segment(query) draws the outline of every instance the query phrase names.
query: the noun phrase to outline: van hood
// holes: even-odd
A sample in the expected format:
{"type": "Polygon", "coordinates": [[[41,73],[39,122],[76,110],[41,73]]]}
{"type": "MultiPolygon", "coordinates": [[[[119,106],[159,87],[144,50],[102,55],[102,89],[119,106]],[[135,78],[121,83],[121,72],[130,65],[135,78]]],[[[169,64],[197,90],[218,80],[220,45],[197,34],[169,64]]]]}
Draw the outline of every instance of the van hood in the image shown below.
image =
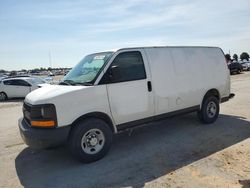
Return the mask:
{"type": "MultiPolygon", "coordinates": [[[[92,86],[77,86],[59,85],[48,85],[48,86],[37,89],[28,94],[25,98],[25,102],[32,105],[43,104],[48,103],[52,103],[53,99],[54,99],[57,97],[65,95],[70,95],[72,92],[76,92],[80,90],[85,89],[92,86]]],[[[66,99],[66,96],[65,97],[64,99],[66,99]]]]}

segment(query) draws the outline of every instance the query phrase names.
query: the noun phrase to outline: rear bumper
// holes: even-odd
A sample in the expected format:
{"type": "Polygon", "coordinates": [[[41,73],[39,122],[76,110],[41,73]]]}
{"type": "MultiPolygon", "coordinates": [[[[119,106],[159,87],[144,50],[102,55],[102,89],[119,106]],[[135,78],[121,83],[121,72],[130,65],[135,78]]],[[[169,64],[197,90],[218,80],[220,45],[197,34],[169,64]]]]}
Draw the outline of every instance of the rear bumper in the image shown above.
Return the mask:
{"type": "Polygon", "coordinates": [[[221,98],[221,103],[227,102],[228,100],[232,99],[235,95],[236,94],[232,93],[227,97],[225,97],[221,98]]]}
{"type": "Polygon", "coordinates": [[[40,128],[34,128],[29,126],[23,118],[20,118],[18,122],[20,133],[23,140],[26,144],[32,148],[37,149],[42,149],[57,146],[65,143],[67,140],[69,134],[70,128],[70,126],[66,126],[61,128],[54,128],[50,129],[40,128]]]}

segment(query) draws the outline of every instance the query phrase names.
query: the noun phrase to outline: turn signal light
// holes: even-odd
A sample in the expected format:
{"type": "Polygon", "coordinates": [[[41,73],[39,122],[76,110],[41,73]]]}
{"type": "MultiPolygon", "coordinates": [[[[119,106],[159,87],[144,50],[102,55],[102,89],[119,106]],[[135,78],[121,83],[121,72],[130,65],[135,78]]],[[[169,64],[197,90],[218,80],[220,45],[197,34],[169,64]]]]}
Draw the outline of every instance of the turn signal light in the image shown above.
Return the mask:
{"type": "Polygon", "coordinates": [[[55,125],[55,121],[50,120],[48,121],[31,121],[31,125],[35,127],[54,127],[55,125]]]}

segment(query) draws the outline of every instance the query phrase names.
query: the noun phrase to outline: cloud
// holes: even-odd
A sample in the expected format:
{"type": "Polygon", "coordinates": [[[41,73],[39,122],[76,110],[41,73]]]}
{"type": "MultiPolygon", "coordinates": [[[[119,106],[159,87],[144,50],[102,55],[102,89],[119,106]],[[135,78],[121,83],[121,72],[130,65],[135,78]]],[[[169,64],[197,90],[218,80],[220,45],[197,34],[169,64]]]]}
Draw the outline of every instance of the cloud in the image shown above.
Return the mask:
{"type": "Polygon", "coordinates": [[[142,0],[105,0],[101,1],[97,0],[87,1],[78,0],[70,1],[65,0],[55,1],[46,0],[33,2],[32,0],[24,1],[13,0],[1,2],[0,13],[0,40],[1,44],[0,49],[0,62],[1,66],[12,67],[34,65],[42,65],[48,58],[48,50],[52,50],[53,58],[59,64],[66,65],[70,62],[75,63],[85,54],[107,49],[133,46],[178,45],[203,45],[220,46],[227,52],[229,50],[239,53],[243,51],[249,52],[250,32],[250,0],[244,0],[231,1],[221,0],[178,0],[174,1],[166,0],[156,0],[152,1],[142,0]]]}
{"type": "Polygon", "coordinates": [[[167,7],[162,7],[152,12],[148,12],[138,13],[134,12],[132,15],[132,12],[129,16],[109,21],[98,23],[93,23],[88,24],[88,27],[96,32],[112,32],[122,30],[134,29],[138,28],[153,27],[169,26],[173,25],[184,24],[186,23],[183,19],[187,13],[191,10],[192,6],[193,5],[173,5],[175,6],[167,7]]]}

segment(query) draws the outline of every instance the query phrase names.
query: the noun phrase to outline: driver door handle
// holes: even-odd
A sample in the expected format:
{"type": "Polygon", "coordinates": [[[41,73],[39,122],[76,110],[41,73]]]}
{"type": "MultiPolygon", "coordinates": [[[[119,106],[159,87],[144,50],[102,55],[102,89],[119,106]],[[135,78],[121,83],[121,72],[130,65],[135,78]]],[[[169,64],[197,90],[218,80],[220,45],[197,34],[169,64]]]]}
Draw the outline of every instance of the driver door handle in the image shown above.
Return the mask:
{"type": "Polygon", "coordinates": [[[148,81],[147,83],[148,91],[151,92],[152,90],[152,86],[151,81],[148,81]]]}

